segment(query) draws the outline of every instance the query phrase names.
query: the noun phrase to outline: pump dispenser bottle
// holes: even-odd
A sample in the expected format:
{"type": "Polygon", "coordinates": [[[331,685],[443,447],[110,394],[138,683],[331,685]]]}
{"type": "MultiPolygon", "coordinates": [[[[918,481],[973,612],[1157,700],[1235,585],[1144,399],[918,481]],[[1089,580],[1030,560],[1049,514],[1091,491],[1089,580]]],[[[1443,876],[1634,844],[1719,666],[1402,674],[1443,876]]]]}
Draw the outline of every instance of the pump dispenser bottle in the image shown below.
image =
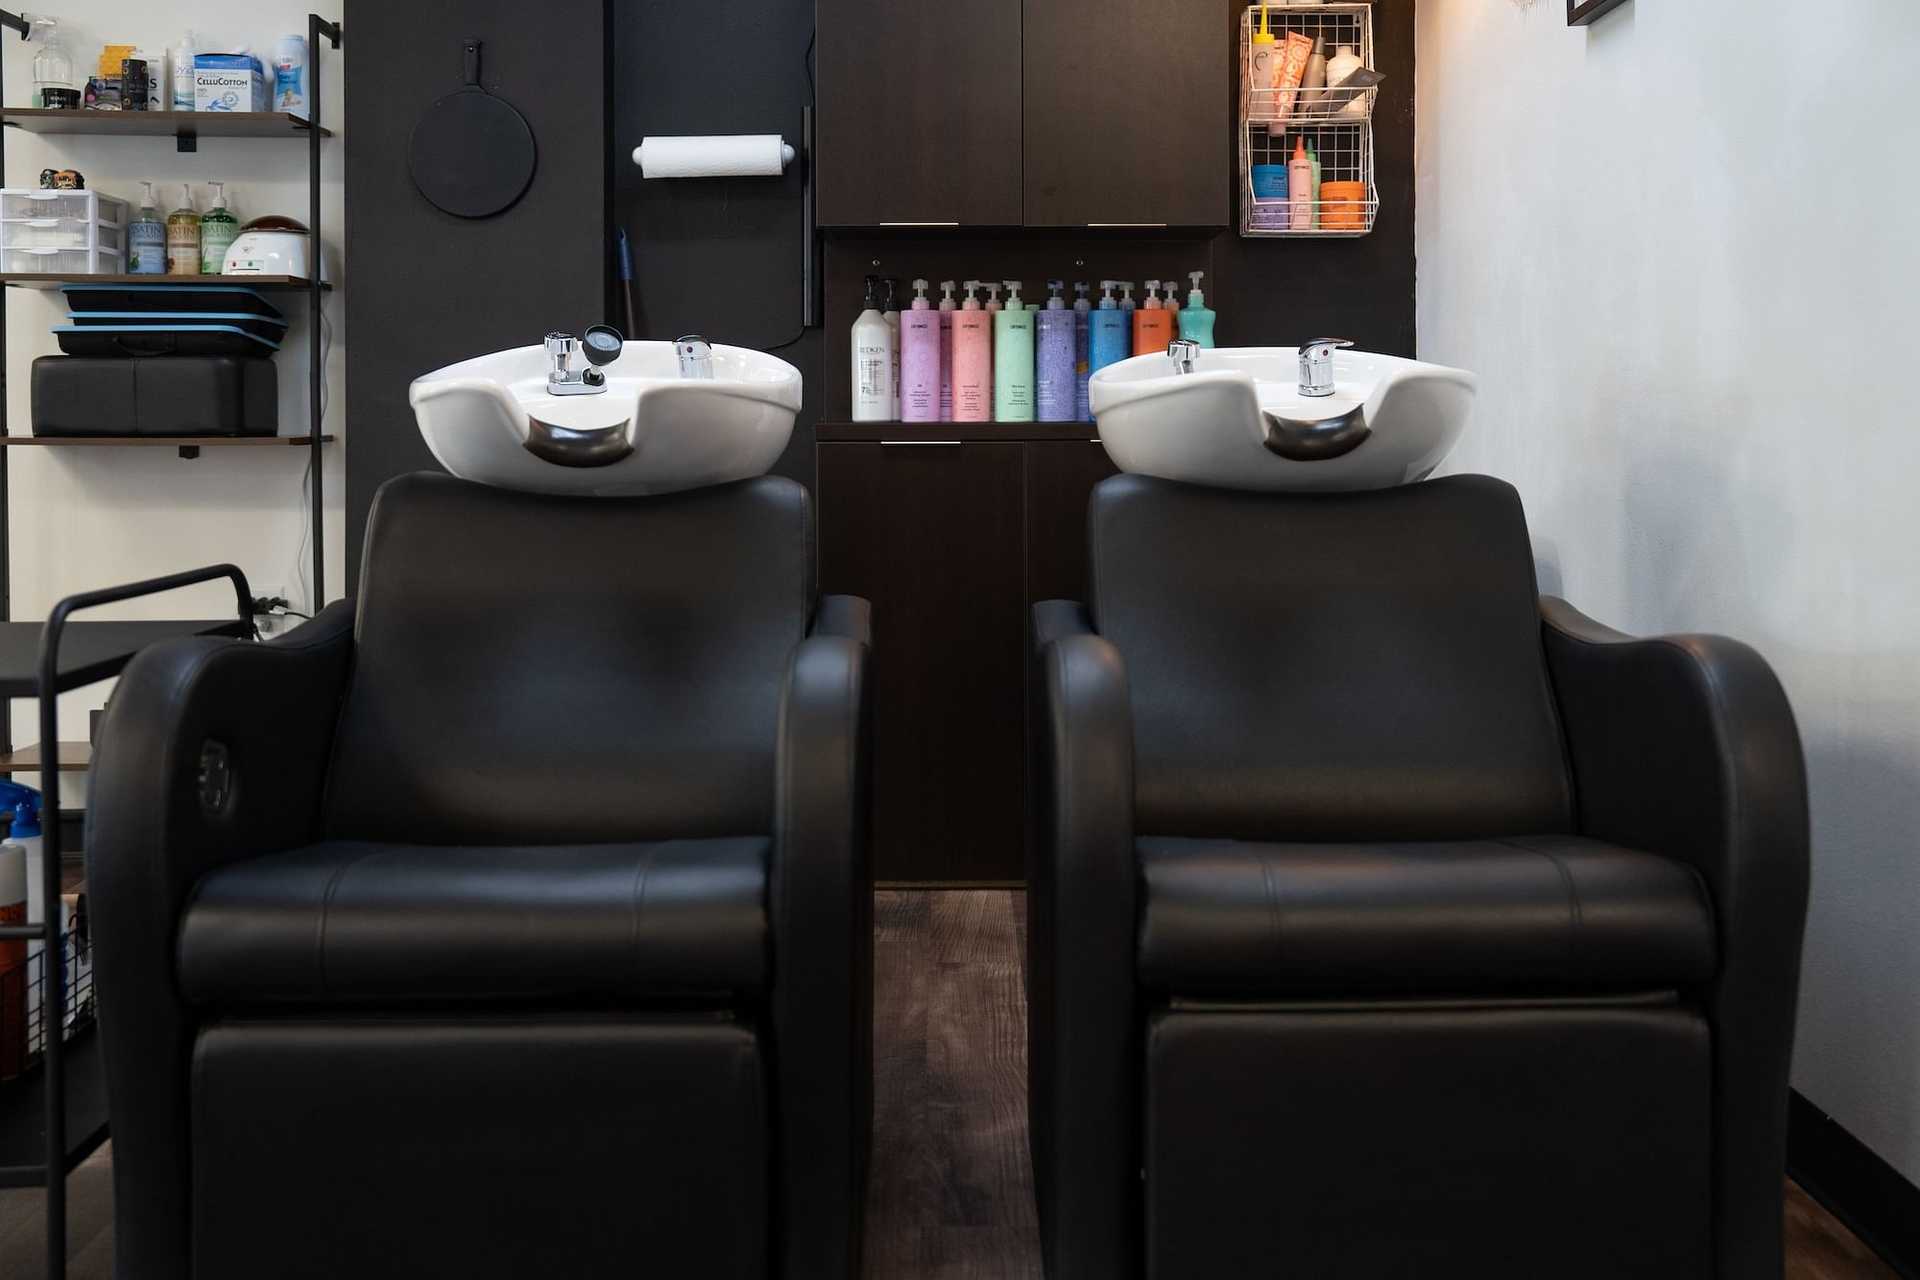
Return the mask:
{"type": "Polygon", "coordinates": [[[168,215],[167,222],[167,273],[171,275],[199,275],[202,269],[200,216],[193,206],[190,186],[183,184],[183,204],[168,215]]]}
{"type": "Polygon", "coordinates": [[[167,273],[167,228],[156,206],[152,181],[142,181],[143,195],[138,215],[128,224],[129,270],[132,274],[159,275],[167,273]]]}
{"type": "Polygon", "coordinates": [[[998,315],[1003,309],[1001,294],[1002,285],[998,283],[982,282],[989,296],[985,308],[988,313],[998,315]]]}
{"type": "Polygon", "coordinates": [[[892,420],[891,371],[893,364],[892,333],[883,316],[883,287],[879,276],[867,276],[865,306],[852,328],[852,417],[855,422],[883,422],[892,420]]]}
{"type": "Polygon", "coordinates": [[[1177,276],[1170,275],[1164,279],[1164,292],[1163,305],[1168,314],[1170,327],[1176,335],[1178,331],[1178,317],[1181,307],[1177,287],[1177,276]]]}
{"type": "Polygon", "coordinates": [[[941,282],[942,296],[938,309],[940,382],[939,403],[939,421],[953,421],[952,382],[952,325],[956,304],[953,293],[957,283],[950,280],[941,282]]]}
{"type": "Polygon", "coordinates": [[[227,250],[239,234],[239,222],[227,208],[223,182],[213,181],[208,184],[212,188],[211,207],[201,218],[202,274],[219,274],[223,272],[227,250]]]}
{"type": "Polygon", "coordinates": [[[1091,421],[1089,397],[1090,357],[1090,314],[1089,285],[1085,282],[1076,282],[1074,286],[1076,297],[1073,307],[1075,318],[1075,405],[1074,421],[1091,421]]]}
{"type": "Polygon", "coordinates": [[[1103,293],[1098,308],[1090,314],[1090,375],[1127,357],[1131,350],[1130,320],[1126,312],[1120,309],[1112,293],[1117,282],[1106,279],[1101,282],[1103,293]]]}
{"type": "Polygon", "coordinates": [[[990,421],[993,401],[993,369],[992,318],[982,308],[977,293],[979,281],[967,281],[963,303],[953,319],[953,420],[957,422],[981,422],[990,421]]]}
{"type": "Polygon", "coordinates": [[[1172,339],[1172,328],[1168,314],[1158,293],[1160,280],[1146,281],[1147,293],[1145,300],[1132,316],[1133,355],[1164,353],[1172,339]]]}
{"type": "Polygon", "coordinates": [[[1215,347],[1214,328],[1216,316],[1214,311],[1207,307],[1200,283],[1204,273],[1198,270],[1188,273],[1192,286],[1185,306],[1180,310],[1178,320],[1178,331],[1181,338],[1197,342],[1202,348],[1211,349],[1215,347]]]}
{"type": "Polygon", "coordinates": [[[938,421],[940,396],[939,319],[926,295],[928,283],[924,278],[911,282],[915,292],[910,309],[901,317],[901,421],[923,423],[938,421]]]}
{"type": "Polygon", "coordinates": [[[1008,292],[1006,307],[994,316],[994,417],[997,422],[1030,422],[1034,420],[1034,314],[1027,310],[1019,295],[1021,281],[1005,281],[1008,292]]]}
{"type": "Polygon", "coordinates": [[[1036,340],[1036,375],[1035,412],[1038,422],[1072,422],[1075,409],[1075,369],[1074,348],[1075,314],[1067,306],[1063,294],[1064,280],[1049,280],[1050,295],[1044,309],[1034,313],[1036,340]]]}
{"type": "Polygon", "coordinates": [[[883,318],[892,334],[891,403],[890,420],[899,420],[901,416],[900,390],[901,318],[897,302],[899,280],[887,276],[884,280],[884,297],[883,318]]]}
{"type": "Polygon", "coordinates": [[[1120,281],[1116,284],[1121,290],[1121,297],[1119,303],[1119,309],[1128,316],[1129,333],[1130,331],[1132,313],[1137,309],[1132,293],[1136,283],[1129,281],[1120,281]]]}

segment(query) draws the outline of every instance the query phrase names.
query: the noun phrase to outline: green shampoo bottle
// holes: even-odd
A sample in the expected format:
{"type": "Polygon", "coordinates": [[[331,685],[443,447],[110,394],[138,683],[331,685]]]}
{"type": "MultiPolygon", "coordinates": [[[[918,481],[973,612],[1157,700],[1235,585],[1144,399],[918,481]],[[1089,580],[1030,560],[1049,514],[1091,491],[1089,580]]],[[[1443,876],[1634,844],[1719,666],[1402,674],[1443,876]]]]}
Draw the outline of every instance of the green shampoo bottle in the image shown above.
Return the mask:
{"type": "Polygon", "coordinates": [[[1214,332],[1216,313],[1206,305],[1200,283],[1204,272],[1195,271],[1188,273],[1192,286],[1186,303],[1178,312],[1179,337],[1197,342],[1204,350],[1216,347],[1214,332]]]}
{"type": "Polygon", "coordinates": [[[1026,308],[1019,295],[1021,281],[1005,281],[1009,294],[1005,307],[994,316],[994,419],[1003,422],[1032,422],[1035,415],[1035,346],[1034,313],[1026,308]]]}

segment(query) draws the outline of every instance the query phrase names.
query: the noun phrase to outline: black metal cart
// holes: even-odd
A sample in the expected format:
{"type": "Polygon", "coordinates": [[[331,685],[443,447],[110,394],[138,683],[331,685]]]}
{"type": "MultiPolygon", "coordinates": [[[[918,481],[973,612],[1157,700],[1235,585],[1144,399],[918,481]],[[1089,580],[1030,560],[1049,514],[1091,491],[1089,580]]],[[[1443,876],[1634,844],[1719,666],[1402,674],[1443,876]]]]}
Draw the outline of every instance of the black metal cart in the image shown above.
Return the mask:
{"type": "MultiPolygon", "coordinates": [[[[42,941],[43,985],[40,1015],[44,1029],[42,1059],[21,1078],[0,1089],[0,1187],[46,1185],[46,1276],[56,1280],[65,1275],[65,1176],[104,1141],[108,1132],[105,1088],[96,1033],[83,1031],[67,1044],[66,1011],[68,988],[63,962],[66,947],[61,910],[62,851],[58,751],[44,751],[40,766],[45,821],[42,851],[44,921],[0,928],[0,940],[42,941]]],[[[58,695],[117,675],[140,649],[161,640],[198,634],[254,638],[251,592],[243,572],[231,565],[219,565],[68,597],[57,604],[45,624],[0,622],[0,697],[37,697],[42,743],[58,743],[58,695]],[[229,621],[75,621],[74,613],[224,578],[233,584],[239,616],[229,621]]]]}

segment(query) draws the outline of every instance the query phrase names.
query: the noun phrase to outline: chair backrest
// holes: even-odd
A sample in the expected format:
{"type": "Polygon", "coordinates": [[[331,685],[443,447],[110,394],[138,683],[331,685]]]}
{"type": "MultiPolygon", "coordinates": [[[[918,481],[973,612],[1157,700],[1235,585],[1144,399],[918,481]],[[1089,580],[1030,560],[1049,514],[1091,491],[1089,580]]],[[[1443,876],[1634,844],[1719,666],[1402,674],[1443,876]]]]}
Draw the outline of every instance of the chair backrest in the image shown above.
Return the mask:
{"type": "Polygon", "coordinates": [[[355,665],[336,740],[327,801],[329,835],[426,843],[570,843],[771,832],[778,702],[791,654],[805,633],[814,601],[812,527],[806,491],[775,476],[645,500],[562,498],[505,491],[430,473],[394,478],[378,494],[370,516],[358,600],[355,665]]]}
{"type": "Polygon", "coordinates": [[[1134,718],[1137,828],[1141,833],[1290,840],[1435,839],[1568,830],[1571,804],[1562,737],[1545,665],[1530,544],[1518,495],[1508,484],[1486,477],[1460,476],[1376,492],[1308,496],[1226,491],[1124,474],[1098,486],[1090,506],[1093,623],[1126,660],[1134,718]]]}

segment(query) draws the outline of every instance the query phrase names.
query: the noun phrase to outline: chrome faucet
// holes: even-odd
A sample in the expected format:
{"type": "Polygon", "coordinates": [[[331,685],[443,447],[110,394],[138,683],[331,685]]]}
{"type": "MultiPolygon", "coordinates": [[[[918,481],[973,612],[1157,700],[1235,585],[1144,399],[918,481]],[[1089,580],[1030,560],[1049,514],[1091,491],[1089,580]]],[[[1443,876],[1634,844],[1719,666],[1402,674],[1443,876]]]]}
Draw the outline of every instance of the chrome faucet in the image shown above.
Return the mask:
{"type": "Polygon", "coordinates": [[[1184,375],[1193,373],[1201,350],[1200,344],[1194,340],[1177,338],[1169,343],[1167,355],[1175,364],[1176,373],[1184,375]]]}
{"type": "Polygon", "coordinates": [[[684,379],[711,380],[714,376],[712,345],[701,335],[684,335],[674,341],[680,377],[684,379]]]}
{"type": "Polygon", "coordinates": [[[1299,370],[1298,393],[1305,397],[1328,397],[1335,393],[1333,355],[1334,349],[1349,348],[1355,345],[1350,340],[1334,338],[1322,338],[1310,341],[1299,348],[1299,370]]]}
{"type": "Polygon", "coordinates": [[[565,332],[552,332],[545,336],[544,345],[548,361],[547,391],[554,395],[587,395],[604,393],[607,388],[607,378],[601,367],[618,358],[624,347],[624,340],[619,331],[608,325],[594,325],[587,330],[584,339],[565,332]]]}

